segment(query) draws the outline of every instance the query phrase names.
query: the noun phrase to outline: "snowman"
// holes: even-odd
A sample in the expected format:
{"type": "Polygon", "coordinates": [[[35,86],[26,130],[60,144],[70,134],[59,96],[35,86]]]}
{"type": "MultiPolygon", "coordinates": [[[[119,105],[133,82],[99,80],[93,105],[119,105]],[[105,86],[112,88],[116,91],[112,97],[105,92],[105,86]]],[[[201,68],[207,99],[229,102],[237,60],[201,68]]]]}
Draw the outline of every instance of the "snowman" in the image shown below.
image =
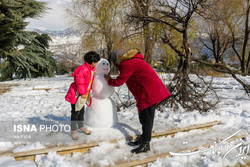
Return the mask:
{"type": "Polygon", "coordinates": [[[98,63],[96,67],[95,74],[95,78],[93,82],[92,89],[93,97],[91,106],[87,108],[85,115],[84,121],[89,127],[96,128],[109,128],[115,125],[116,124],[118,119],[117,116],[116,106],[114,102],[110,97],[114,92],[114,87],[109,86],[104,77],[104,74],[108,74],[110,71],[110,67],[109,62],[105,59],[101,59],[98,63]]]}

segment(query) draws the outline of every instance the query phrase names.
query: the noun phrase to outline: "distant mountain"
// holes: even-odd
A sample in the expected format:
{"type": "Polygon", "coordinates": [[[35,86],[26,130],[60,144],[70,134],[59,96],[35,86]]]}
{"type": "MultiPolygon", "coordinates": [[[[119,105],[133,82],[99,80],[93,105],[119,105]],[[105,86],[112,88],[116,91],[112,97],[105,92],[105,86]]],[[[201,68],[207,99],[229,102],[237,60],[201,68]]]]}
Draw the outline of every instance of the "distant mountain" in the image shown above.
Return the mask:
{"type": "Polygon", "coordinates": [[[26,30],[30,31],[34,31],[40,34],[43,33],[50,35],[48,36],[57,37],[67,37],[77,35],[79,35],[79,33],[72,29],[67,28],[69,29],[59,30],[46,30],[34,29],[30,28],[26,30]]]}

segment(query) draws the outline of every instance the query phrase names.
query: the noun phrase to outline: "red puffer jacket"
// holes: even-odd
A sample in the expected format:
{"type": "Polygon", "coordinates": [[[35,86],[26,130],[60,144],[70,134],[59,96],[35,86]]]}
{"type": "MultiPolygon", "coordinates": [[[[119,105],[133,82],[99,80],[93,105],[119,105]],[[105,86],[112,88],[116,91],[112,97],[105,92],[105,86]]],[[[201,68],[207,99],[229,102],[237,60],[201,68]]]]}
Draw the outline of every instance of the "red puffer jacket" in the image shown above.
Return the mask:
{"type": "MultiPolygon", "coordinates": [[[[86,62],[84,64],[79,67],[74,71],[72,75],[74,78],[74,82],[71,84],[69,89],[65,97],[65,100],[71,103],[71,104],[75,104],[77,100],[77,96],[76,92],[78,91],[78,94],[81,95],[85,95],[87,94],[87,90],[91,79],[91,71],[95,72],[95,68],[94,68],[86,62]]],[[[90,92],[92,88],[92,84],[90,90],[90,92]]],[[[94,77],[93,75],[93,79],[94,81],[94,77]]]]}
{"type": "Polygon", "coordinates": [[[165,99],[171,95],[157,74],[149,64],[145,61],[144,60],[144,56],[140,54],[138,50],[134,49],[127,51],[120,59],[119,57],[118,61],[120,74],[116,79],[110,79],[108,83],[109,83],[110,86],[120,86],[126,83],[128,88],[134,96],[136,100],[137,104],[138,111],[139,113],[143,110],[165,99]]]}

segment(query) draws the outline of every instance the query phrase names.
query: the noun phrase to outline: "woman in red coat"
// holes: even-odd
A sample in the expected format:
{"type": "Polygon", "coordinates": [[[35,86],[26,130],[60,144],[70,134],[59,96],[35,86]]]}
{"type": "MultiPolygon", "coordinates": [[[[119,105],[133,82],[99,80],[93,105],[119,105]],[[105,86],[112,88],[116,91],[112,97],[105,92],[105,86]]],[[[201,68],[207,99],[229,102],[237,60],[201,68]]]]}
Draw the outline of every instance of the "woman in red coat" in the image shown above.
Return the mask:
{"type": "Polygon", "coordinates": [[[122,54],[122,52],[118,50],[114,50],[111,54],[111,59],[113,63],[120,71],[120,75],[115,79],[113,79],[109,76],[104,76],[110,86],[114,86],[117,87],[123,85],[125,82],[128,88],[134,96],[136,101],[136,105],[138,109],[140,123],[142,124],[142,134],[134,141],[129,141],[128,144],[133,146],[138,145],[139,147],[130,152],[135,153],[146,152],[150,150],[150,146],[151,136],[153,126],[155,109],[157,104],[170,96],[169,92],[157,74],[149,64],[144,60],[144,56],[140,54],[139,49],[132,49],[122,54]]]}

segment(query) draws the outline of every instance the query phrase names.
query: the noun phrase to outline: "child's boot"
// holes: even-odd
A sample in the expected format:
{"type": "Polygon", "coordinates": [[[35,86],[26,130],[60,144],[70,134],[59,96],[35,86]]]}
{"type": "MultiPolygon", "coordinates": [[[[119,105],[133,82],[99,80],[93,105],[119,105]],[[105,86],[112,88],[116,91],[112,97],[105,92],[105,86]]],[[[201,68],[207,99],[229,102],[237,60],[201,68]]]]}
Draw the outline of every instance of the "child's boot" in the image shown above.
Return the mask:
{"type": "Polygon", "coordinates": [[[78,140],[79,138],[79,137],[76,131],[72,131],[71,134],[72,139],[74,140],[78,140]]]}

